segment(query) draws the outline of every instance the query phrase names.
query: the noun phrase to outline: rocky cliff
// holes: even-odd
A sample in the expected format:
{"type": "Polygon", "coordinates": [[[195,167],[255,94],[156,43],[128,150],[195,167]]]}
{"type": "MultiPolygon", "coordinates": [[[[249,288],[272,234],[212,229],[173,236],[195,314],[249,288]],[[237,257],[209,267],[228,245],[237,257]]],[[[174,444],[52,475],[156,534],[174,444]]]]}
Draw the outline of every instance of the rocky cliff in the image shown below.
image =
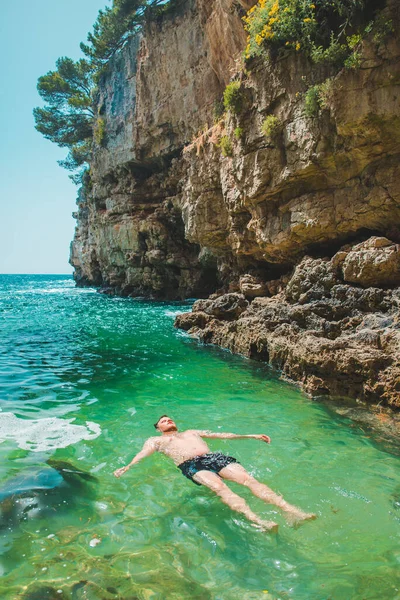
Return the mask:
{"type": "Polygon", "coordinates": [[[112,292],[163,298],[204,297],[217,291],[209,300],[196,302],[193,312],[179,318],[177,323],[201,339],[271,363],[315,395],[332,394],[400,405],[399,326],[400,244],[400,48],[396,2],[388,2],[382,13],[393,25],[391,34],[379,35],[372,29],[364,39],[357,68],[334,71],[330,65],[313,65],[299,52],[273,59],[254,59],[243,71],[239,63],[246,39],[241,18],[254,1],[214,0],[186,0],[174,12],[149,25],[140,38],[133,39],[110,64],[99,85],[97,107],[105,132],[96,149],[90,173],[78,202],[76,233],[70,253],[77,283],[100,285],[112,292]],[[215,120],[215,107],[232,76],[240,82],[241,110],[215,120]],[[307,90],[319,84],[325,95],[313,114],[304,109],[307,90]],[[273,118],[274,129],[266,133],[262,126],[267,116],[273,118]]]}
{"type": "Polygon", "coordinates": [[[182,215],[182,185],[186,177],[187,165],[182,159],[182,150],[203,128],[212,123],[215,102],[220,100],[223,91],[236,69],[236,61],[245,43],[245,35],[241,20],[243,8],[231,0],[187,0],[181,2],[178,8],[158,21],[151,21],[142,36],[133,39],[111,62],[99,85],[97,109],[105,128],[104,139],[96,146],[89,179],[78,201],[78,223],[71,249],[71,260],[78,284],[102,285],[123,294],[148,295],[160,298],[180,298],[207,294],[215,289],[217,278],[216,260],[197,243],[188,240],[182,215]]]}

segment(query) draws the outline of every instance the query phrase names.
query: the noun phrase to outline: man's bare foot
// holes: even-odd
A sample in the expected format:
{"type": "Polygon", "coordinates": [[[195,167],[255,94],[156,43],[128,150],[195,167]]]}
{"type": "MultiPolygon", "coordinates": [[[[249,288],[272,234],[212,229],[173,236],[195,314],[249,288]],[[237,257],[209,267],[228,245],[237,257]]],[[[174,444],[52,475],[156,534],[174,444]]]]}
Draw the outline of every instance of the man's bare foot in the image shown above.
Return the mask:
{"type": "Polygon", "coordinates": [[[315,520],[318,516],[313,513],[306,513],[302,511],[298,510],[299,511],[292,511],[285,514],[286,519],[289,525],[296,527],[300,526],[302,524],[306,521],[315,520]]]}
{"type": "Polygon", "coordinates": [[[256,523],[253,523],[253,526],[265,532],[273,533],[277,533],[278,529],[278,524],[272,521],[265,521],[261,520],[256,523]]]}

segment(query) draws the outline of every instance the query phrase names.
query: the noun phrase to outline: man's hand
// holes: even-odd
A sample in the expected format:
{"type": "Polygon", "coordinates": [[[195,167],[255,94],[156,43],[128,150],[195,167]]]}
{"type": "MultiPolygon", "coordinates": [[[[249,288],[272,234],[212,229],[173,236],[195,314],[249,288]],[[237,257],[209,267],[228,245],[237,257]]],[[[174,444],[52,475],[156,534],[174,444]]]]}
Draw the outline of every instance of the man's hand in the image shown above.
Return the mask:
{"type": "Polygon", "coordinates": [[[265,442],[266,443],[270,443],[271,441],[270,437],[264,434],[259,434],[261,435],[254,435],[255,439],[258,439],[265,442]]]}
{"type": "Polygon", "coordinates": [[[158,442],[157,438],[149,438],[144,444],[142,449],[132,460],[128,465],[118,469],[114,473],[115,477],[119,478],[121,476],[127,471],[128,471],[130,467],[136,464],[145,457],[149,456],[158,450],[158,442]]]}
{"type": "Polygon", "coordinates": [[[123,475],[127,470],[128,472],[129,467],[127,466],[123,466],[125,467],[120,468],[115,471],[114,472],[114,476],[118,478],[123,475]]]}

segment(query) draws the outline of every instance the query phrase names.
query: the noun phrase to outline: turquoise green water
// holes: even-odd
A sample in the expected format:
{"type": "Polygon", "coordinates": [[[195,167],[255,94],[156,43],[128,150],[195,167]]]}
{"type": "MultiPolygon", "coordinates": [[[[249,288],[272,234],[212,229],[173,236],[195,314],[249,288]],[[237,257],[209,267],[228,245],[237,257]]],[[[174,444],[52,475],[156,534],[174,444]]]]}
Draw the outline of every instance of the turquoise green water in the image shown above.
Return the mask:
{"type": "Polygon", "coordinates": [[[0,598],[61,599],[253,599],[400,599],[400,504],[399,453],[395,443],[381,446],[373,434],[336,415],[325,407],[304,397],[298,390],[278,380],[268,368],[214,348],[202,346],[172,328],[175,313],[189,309],[189,304],[160,304],[106,297],[89,290],[76,290],[70,278],[59,276],[0,276],[1,337],[0,362],[1,395],[0,402],[0,598]],[[267,434],[272,438],[271,446],[252,440],[210,441],[210,448],[235,455],[250,472],[305,510],[317,512],[318,519],[296,530],[287,526],[278,511],[255,498],[245,489],[232,485],[261,516],[280,523],[279,535],[271,536],[253,529],[245,519],[230,510],[207,490],[192,484],[161,454],[149,457],[117,481],[111,472],[128,462],[154,430],[151,424],[166,411],[183,427],[267,434]],[[75,480],[66,485],[56,471],[45,464],[48,459],[64,460],[96,477],[96,481],[75,480]]]}

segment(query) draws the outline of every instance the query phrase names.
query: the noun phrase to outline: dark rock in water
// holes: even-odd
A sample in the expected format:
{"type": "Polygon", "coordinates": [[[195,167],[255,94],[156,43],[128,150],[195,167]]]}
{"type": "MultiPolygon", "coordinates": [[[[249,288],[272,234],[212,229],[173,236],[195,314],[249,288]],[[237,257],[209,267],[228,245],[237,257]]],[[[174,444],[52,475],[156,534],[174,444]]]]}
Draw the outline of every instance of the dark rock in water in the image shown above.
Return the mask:
{"type": "Polygon", "coordinates": [[[60,592],[56,589],[47,585],[42,587],[35,587],[35,589],[31,591],[28,590],[22,597],[23,600],[69,600],[67,595],[62,591],[60,592]]]}
{"type": "Polygon", "coordinates": [[[400,510],[400,490],[398,487],[398,489],[394,491],[391,495],[391,501],[392,505],[395,510],[400,510]]]}
{"type": "Polygon", "coordinates": [[[17,476],[3,483],[0,489],[0,502],[9,497],[16,495],[21,495],[25,493],[29,493],[35,490],[50,490],[62,484],[63,478],[61,474],[54,470],[49,468],[44,468],[33,472],[30,471],[24,472],[17,476]]]}
{"type": "Polygon", "coordinates": [[[98,293],[105,295],[113,296],[116,295],[116,291],[115,288],[111,287],[103,287],[98,289],[98,293]]]}
{"type": "Polygon", "coordinates": [[[50,458],[46,462],[49,466],[60,474],[64,480],[68,482],[72,482],[76,481],[80,479],[89,482],[93,483],[97,483],[98,479],[90,473],[83,471],[79,469],[70,463],[66,461],[59,460],[50,458]]]}
{"type": "Polygon", "coordinates": [[[81,580],[73,585],[71,590],[72,592],[72,599],[74,600],[78,600],[78,595],[81,590],[86,595],[85,587],[88,582],[87,580],[81,580]]]}
{"type": "Polygon", "coordinates": [[[66,509],[75,503],[77,499],[82,497],[93,498],[95,493],[90,483],[96,483],[97,479],[89,473],[79,470],[69,462],[50,459],[46,463],[50,466],[33,472],[23,473],[5,483],[0,489],[0,528],[14,526],[21,522],[33,518],[43,517],[57,509],[66,509]]]}

